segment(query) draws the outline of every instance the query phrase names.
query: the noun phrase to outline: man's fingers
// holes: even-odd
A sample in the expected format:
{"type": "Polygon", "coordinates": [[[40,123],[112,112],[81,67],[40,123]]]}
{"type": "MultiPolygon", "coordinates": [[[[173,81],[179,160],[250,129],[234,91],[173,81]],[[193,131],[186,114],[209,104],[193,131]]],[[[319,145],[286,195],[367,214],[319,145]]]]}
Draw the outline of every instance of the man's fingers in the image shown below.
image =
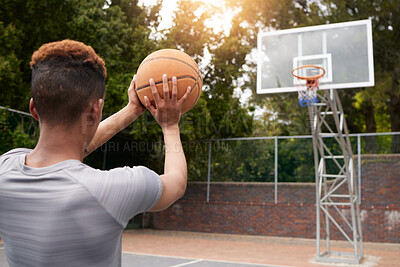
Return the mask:
{"type": "Polygon", "coordinates": [[[174,75],[174,77],[172,77],[172,94],[171,98],[173,102],[177,102],[177,79],[174,75]]]}
{"type": "Polygon", "coordinates": [[[128,90],[129,91],[133,90],[134,88],[135,90],[135,76],[134,76],[130,83],[128,90]]]}
{"type": "Polygon", "coordinates": [[[151,105],[150,101],[147,96],[144,96],[145,104],[146,107],[153,115],[155,111],[156,110],[154,106],[152,105],[151,105]]]}
{"type": "Polygon", "coordinates": [[[160,101],[160,97],[154,81],[155,80],[151,79],[149,80],[150,86],[152,93],[155,103],[156,107],[157,107],[157,106],[160,101]]]}
{"type": "Polygon", "coordinates": [[[191,90],[191,88],[189,85],[185,94],[183,96],[179,101],[179,104],[183,104],[186,100],[190,94],[191,90]]]}
{"type": "Polygon", "coordinates": [[[135,78],[136,75],[135,75],[132,80],[129,87],[128,91],[134,92],[132,93],[130,94],[133,94],[135,98],[138,98],[136,89],[135,78]]]}
{"type": "Polygon", "coordinates": [[[134,75],[131,82],[131,85],[134,89],[135,87],[135,79],[136,75],[134,75]]]}
{"type": "Polygon", "coordinates": [[[164,100],[168,100],[169,98],[169,91],[168,82],[168,78],[166,74],[164,74],[162,78],[163,84],[163,88],[164,100]]]}

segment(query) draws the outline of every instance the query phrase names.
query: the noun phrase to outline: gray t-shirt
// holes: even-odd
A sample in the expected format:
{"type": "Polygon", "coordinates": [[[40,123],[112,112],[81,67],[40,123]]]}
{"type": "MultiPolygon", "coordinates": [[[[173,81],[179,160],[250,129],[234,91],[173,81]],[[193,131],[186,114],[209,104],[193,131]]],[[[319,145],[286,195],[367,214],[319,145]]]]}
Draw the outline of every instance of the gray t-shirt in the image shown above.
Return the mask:
{"type": "Polygon", "coordinates": [[[122,232],[131,217],[139,213],[147,211],[159,200],[162,190],[162,185],[159,175],[145,167],[126,167],[103,171],[91,168],[77,160],[67,160],[48,167],[38,168],[32,168],[25,165],[25,156],[32,150],[24,149],[14,149],[0,156],[0,236],[3,241],[8,262],[11,267],[18,266],[101,266],[108,267],[121,265],[121,242],[122,232]]]}

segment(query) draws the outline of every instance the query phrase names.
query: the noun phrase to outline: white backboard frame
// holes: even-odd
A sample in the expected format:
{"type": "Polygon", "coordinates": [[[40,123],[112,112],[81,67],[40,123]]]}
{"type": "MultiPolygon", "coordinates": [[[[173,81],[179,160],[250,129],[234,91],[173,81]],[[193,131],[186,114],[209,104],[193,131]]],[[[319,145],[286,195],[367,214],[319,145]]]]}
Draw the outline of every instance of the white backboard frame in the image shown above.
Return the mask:
{"type": "MultiPolygon", "coordinates": [[[[283,93],[290,92],[297,92],[297,89],[295,85],[291,87],[267,88],[261,88],[261,79],[263,58],[262,50],[262,37],[269,36],[273,36],[293,33],[297,33],[345,27],[361,25],[365,25],[367,29],[368,71],[369,69],[368,81],[364,82],[357,82],[333,84],[324,84],[324,82],[332,81],[332,74],[329,70],[322,80],[320,80],[320,84],[319,89],[337,89],[354,88],[371,87],[375,85],[374,74],[373,51],[372,28],[372,24],[370,19],[364,20],[322,25],[290,29],[268,32],[260,32],[258,35],[258,42],[257,40],[258,50],[257,75],[257,94],[283,93]]],[[[312,59],[313,56],[323,56],[324,54],[319,55],[303,56],[302,59],[312,59]]],[[[330,58],[328,64],[331,64],[330,69],[332,69],[332,62],[330,58]]],[[[291,75],[291,73],[287,73],[287,75],[291,75]]]]}

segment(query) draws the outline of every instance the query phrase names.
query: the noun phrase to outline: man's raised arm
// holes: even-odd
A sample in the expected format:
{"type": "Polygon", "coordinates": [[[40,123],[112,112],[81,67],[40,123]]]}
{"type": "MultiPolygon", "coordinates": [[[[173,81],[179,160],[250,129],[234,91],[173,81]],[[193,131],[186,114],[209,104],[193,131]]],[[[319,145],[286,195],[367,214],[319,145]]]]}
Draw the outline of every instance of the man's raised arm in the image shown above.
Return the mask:
{"type": "Polygon", "coordinates": [[[144,112],[145,108],[140,102],[136,93],[134,79],[133,79],[128,90],[129,102],[123,109],[104,120],[100,123],[98,128],[92,140],[87,148],[85,157],[105,143],[110,139],[116,134],[125,128],[132,123],[144,112]]]}
{"type": "Polygon", "coordinates": [[[153,79],[150,80],[150,85],[156,106],[151,105],[149,99],[145,96],[146,106],[152,114],[162,129],[164,137],[165,147],[165,157],[164,174],[160,176],[162,181],[162,193],[158,202],[152,207],[151,211],[159,211],[168,208],[170,205],[183,196],[186,189],[187,181],[187,165],[180,138],[179,128],[178,124],[180,119],[182,106],[190,93],[190,87],[188,87],[186,93],[181,99],[177,100],[177,81],[176,77],[172,77],[172,94],[169,93],[168,82],[167,76],[163,74],[163,98],[161,98],[157,90],[153,79]]]}

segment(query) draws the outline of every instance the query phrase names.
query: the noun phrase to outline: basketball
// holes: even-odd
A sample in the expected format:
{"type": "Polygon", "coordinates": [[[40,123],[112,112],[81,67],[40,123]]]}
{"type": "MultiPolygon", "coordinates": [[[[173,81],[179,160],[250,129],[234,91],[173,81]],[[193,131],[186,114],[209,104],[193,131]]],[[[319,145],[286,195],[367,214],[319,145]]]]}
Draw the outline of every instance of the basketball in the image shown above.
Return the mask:
{"type": "Polygon", "coordinates": [[[200,71],[195,61],[187,54],[181,51],[173,49],[163,49],[154,52],[149,55],[143,60],[138,69],[135,79],[135,83],[138,96],[142,104],[145,104],[144,96],[147,96],[153,106],[155,105],[149,82],[151,77],[154,81],[161,98],[163,98],[162,75],[166,74],[168,78],[168,82],[170,94],[172,90],[172,78],[174,75],[177,79],[177,98],[180,99],[185,93],[189,85],[192,88],[190,94],[182,106],[182,114],[192,109],[197,102],[201,94],[202,85],[203,83],[200,71]]]}

